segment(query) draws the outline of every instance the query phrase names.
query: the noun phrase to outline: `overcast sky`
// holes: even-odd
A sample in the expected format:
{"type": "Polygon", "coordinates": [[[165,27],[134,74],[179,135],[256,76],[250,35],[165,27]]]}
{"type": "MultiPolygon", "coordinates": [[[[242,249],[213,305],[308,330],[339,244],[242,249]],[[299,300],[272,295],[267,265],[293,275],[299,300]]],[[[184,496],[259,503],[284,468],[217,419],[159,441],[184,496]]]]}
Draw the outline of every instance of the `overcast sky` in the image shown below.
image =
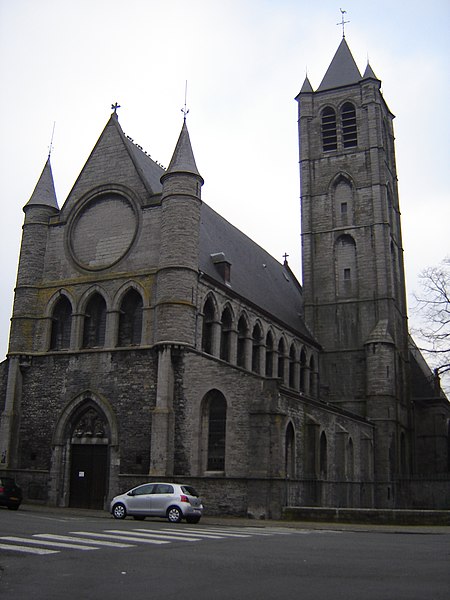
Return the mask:
{"type": "Polygon", "coordinates": [[[0,281],[0,361],[6,352],[23,217],[22,208],[30,197],[47,158],[54,123],[55,127],[51,159],[58,201],[61,207],[108,119],[112,102],[120,103],[119,120],[123,129],[157,161],[168,166],[181,126],[186,80],[187,86],[188,125],[197,165],[204,179],[203,200],[280,260],[288,252],[290,265],[301,280],[300,222],[296,96],[307,73],[316,90],[342,38],[340,7],[346,10],[346,39],[362,74],[368,60],[381,83],[385,100],[396,117],[394,122],[408,294],[418,288],[418,275],[426,266],[438,264],[450,251],[449,133],[449,53],[450,0],[394,2],[390,0],[254,0],[0,0],[0,200],[1,204],[0,241],[2,271],[0,281]]]}

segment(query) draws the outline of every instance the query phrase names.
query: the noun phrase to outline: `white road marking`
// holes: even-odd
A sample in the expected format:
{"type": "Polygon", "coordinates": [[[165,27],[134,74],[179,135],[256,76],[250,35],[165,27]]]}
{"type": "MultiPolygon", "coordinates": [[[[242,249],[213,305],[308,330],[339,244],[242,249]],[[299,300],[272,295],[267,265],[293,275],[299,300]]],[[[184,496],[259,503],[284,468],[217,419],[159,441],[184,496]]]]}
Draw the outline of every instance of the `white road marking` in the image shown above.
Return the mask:
{"type": "MultiPolygon", "coordinates": [[[[133,529],[132,535],[148,537],[155,537],[159,539],[166,539],[174,541],[186,541],[191,542],[196,541],[200,541],[199,538],[185,536],[181,535],[176,538],[170,533],[162,533],[158,530],[149,530],[133,529]]],[[[106,532],[119,534],[119,535],[123,534],[123,530],[105,530],[106,532]]]]}
{"type": "Polygon", "coordinates": [[[71,534],[77,535],[81,535],[90,536],[94,538],[113,539],[124,541],[137,542],[153,544],[168,544],[171,542],[163,540],[149,539],[141,538],[137,536],[132,534],[132,532],[125,532],[120,534],[120,536],[116,534],[107,534],[97,533],[82,531],[72,531],[71,534]]]}
{"type": "Polygon", "coordinates": [[[57,550],[52,550],[41,548],[37,548],[29,547],[25,546],[4,544],[0,543],[0,549],[21,552],[42,555],[55,554],[60,552],[57,550]]]}
{"type": "Polygon", "coordinates": [[[0,538],[1,539],[7,541],[18,542],[24,544],[37,544],[45,546],[63,548],[68,548],[82,550],[97,550],[97,547],[89,546],[82,546],[68,543],[58,542],[54,542],[29,538],[16,537],[12,536],[7,536],[0,538]]]}
{"type": "Polygon", "coordinates": [[[213,535],[218,535],[226,537],[237,538],[248,538],[252,536],[247,533],[239,533],[232,531],[227,530],[229,529],[211,529],[183,528],[184,530],[189,532],[189,534],[202,533],[206,534],[210,532],[213,535]]]}
{"type": "Polygon", "coordinates": [[[122,548],[133,547],[133,544],[122,543],[103,540],[95,540],[91,538],[79,538],[72,536],[67,536],[52,534],[36,534],[35,537],[42,538],[47,538],[47,539],[64,541],[75,542],[83,544],[94,544],[97,546],[104,546],[122,548]]]}

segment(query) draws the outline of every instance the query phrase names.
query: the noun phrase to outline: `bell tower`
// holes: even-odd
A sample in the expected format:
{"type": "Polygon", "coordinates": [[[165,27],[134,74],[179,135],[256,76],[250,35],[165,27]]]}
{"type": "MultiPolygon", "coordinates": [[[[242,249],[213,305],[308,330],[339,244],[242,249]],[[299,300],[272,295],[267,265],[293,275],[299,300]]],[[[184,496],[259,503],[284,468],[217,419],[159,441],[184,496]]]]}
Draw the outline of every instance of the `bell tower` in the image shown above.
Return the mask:
{"type": "MultiPolygon", "coordinates": [[[[408,377],[408,337],[404,269],[394,145],[393,116],[380,91],[381,84],[368,63],[362,77],[344,37],[316,92],[306,77],[297,99],[300,156],[302,253],[303,280],[306,321],[322,346],[321,382],[322,398],[371,419],[376,425],[375,477],[388,483],[394,474],[409,469],[407,441],[410,427],[408,377]]],[[[387,483],[378,501],[379,505],[389,505],[392,495],[387,483]]]]}

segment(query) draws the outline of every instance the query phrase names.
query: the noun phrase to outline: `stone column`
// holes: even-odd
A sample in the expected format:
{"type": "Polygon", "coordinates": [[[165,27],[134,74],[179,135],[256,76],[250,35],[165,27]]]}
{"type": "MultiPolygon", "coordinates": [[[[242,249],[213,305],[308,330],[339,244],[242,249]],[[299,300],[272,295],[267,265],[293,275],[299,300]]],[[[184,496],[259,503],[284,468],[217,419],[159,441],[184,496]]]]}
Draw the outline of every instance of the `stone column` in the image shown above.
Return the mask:
{"type": "Polygon", "coordinates": [[[150,464],[150,470],[149,474],[153,476],[171,476],[173,472],[174,434],[174,425],[173,402],[174,384],[173,371],[171,359],[171,347],[167,345],[160,347],[158,359],[157,386],[156,405],[152,413],[151,447],[150,464]]]}

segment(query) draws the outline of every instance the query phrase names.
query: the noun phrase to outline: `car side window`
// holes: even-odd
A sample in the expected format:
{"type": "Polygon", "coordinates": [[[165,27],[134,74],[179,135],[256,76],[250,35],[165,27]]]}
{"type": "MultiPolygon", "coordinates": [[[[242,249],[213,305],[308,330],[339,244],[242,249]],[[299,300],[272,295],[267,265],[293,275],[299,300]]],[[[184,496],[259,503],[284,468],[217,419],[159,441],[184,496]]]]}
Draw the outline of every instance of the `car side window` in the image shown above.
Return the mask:
{"type": "Polygon", "coordinates": [[[154,485],[144,485],[137,488],[133,491],[133,495],[143,495],[152,494],[153,492],[154,485]]]}
{"type": "Polygon", "coordinates": [[[158,484],[156,487],[158,488],[152,493],[163,494],[169,494],[174,493],[174,490],[172,486],[165,484],[158,484]]]}

